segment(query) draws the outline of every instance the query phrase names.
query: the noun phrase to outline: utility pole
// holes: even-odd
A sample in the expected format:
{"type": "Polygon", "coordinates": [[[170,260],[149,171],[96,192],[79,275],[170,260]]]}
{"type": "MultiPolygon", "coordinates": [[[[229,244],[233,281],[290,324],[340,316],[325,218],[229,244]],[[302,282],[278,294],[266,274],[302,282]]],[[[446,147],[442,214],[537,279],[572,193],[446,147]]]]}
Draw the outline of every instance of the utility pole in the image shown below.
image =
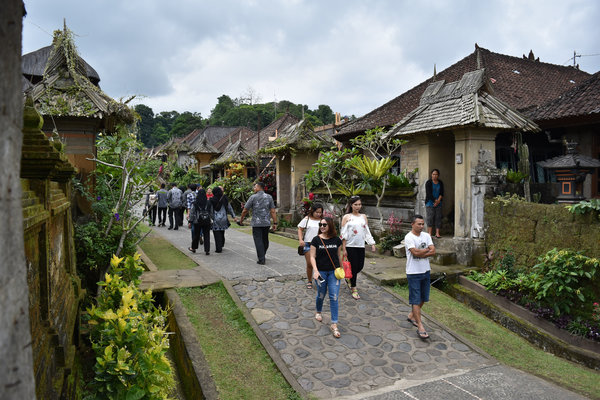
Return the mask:
{"type": "Polygon", "coordinates": [[[573,63],[573,67],[576,67],[576,57],[581,57],[581,55],[577,55],[575,50],[574,49],[573,63]]]}

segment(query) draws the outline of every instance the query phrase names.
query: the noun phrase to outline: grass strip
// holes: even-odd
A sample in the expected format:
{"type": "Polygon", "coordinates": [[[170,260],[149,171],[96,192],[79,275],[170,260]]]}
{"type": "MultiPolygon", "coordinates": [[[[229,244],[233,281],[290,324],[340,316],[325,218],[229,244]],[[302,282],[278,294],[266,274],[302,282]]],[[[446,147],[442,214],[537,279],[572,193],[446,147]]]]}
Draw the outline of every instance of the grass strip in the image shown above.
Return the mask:
{"type": "Polygon", "coordinates": [[[153,233],[150,233],[139,245],[147,256],[149,257],[159,270],[191,269],[197,267],[197,264],[174,246],[168,241],[153,233]]]}
{"type": "Polygon", "coordinates": [[[197,336],[209,366],[221,399],[300,399],[301,397],[290,387],[264,349],[253,331],[221,282],[204,288],[183,288],[177,290],[189,318],[196,331],[197,336]]]}
{"type": "MultiPolygon", "coordinates": [[[[504,364],[521,370],[552,382],[558,385],[577,392],[594,399],[600,399],[600,393],[598,383],[600,379],[600,374],[593,370],[545,352],[534,346],[526,340],[456,300],[440,290],[432,288],[430,295],[430,302],[424,306],[424,312],[462,336],[504,364]]],[[[397,285],[392,289],[404,298],[408,299],[408,287],[404,285],[397,285]]]]}

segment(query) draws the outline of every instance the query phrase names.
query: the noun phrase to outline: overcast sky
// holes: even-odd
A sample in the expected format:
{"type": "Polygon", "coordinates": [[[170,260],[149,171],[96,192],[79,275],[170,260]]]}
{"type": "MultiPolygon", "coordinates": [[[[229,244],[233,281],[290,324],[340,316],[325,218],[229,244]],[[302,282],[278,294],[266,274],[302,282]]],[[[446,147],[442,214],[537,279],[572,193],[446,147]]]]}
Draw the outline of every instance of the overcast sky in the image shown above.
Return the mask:
{"type": "Polygon", "coordinates": [[[472,53],[475,43],[494,52],[520,57],[532,50],[541,61],[562,65],[572,64],[573,51],[583,55],[575,60],[585,72],[594,73],[600,70],[600,2],[596,0],[477,0],[416,1],[392,0],[369,1],[347,0],[214,1],[174,0],[24,0],[27,12],[23,30],[23,54],[51,44],[53,30],[63,28],[63,17],[74,34],[79,53],[101,75],[100,87],[115,99],[132,95],[142,96],[139,101],[151,107],[155,113],[172,110],[199,112],[207,118],[220,95],[226,94],[233,98],[239,97],[251,88],[263,102],[286,100],[307,105],[313,109],[324,103],[343,115],[363,115],[430,77],[435,63],[438,72],[472,53]]]}

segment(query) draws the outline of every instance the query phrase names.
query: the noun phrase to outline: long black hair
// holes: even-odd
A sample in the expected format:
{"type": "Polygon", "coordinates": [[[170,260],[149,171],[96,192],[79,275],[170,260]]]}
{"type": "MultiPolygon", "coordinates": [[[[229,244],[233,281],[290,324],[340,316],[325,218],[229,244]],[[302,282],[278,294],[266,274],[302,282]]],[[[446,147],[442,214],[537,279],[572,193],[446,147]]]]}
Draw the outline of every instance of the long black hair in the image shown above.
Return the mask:
{"type": "Polygon", "coordinates": [[[207,202],[208,202],[206,194],[206,191],[203,189],[201,189],[197,191],[196,196],[194,203],[194,205],[197,210],[206,209],[207,202]]]}
{"type": "Polygon", "coordinates": [[[345,212],[347,214],[352,213],[352,205],[358,201],[361,200],[360,196],[356,195],[351,197],[350,197],[346,207],[345,212]]]}
{"type": "Polygon", "coordinates": [[[218,186],[211,190],[213,190],[213,197],[209,200],[212,204],[215,211],[219,211],[223,205],[226,210],[228,202],[228,199],[226,195],[224,195],[223,190],[218,186]]]}

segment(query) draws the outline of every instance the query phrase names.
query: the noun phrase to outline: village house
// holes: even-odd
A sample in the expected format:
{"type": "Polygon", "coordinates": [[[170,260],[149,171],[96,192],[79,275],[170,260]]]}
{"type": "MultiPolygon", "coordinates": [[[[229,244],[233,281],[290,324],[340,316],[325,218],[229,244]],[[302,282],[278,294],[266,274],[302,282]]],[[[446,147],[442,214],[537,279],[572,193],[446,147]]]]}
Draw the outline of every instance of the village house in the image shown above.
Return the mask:
{"type": "MultiPolygon", "coordinates": [[[[517,169],[515,153],[517,133],[522,134],[523,142],[528,143],[533,182],[547,182],[551,177],[536,163],[563,153],[562,139],[574,135],[585,145],[578,148],[583,154],[598,157],[597,148],[600,138],[593,128],[595,114],[590,111],[599,107],[597,97],[591,97],[592,106],[576,115],[565,114],[563,119],[555,121],[550,110],[552,101],[586,83],[592,76],[574,67],[543,63],[530,54],[521,58],[495,53],[476,45],[473,53],[427,80],[371,112],[343,126],[334,138],[345,143],[369,129],[380,127],[391,128],[390,135],[410,139],[400,152],[400,168],[411,170],[418,168],[418,190],[414,212],[424,214],[424,185],[432,168],[439,168],[445,185],[444,214],[453,227],[452,233],[456,242],[466,251],[458,251],[459,263],[469,263],[472,253],[473,239],[481,237],[478,216],[482,211],[475,208],[473,196],[482,188],[475,188],[475,175],[494,168],[517,169]]],[[[597,172],[585,184],[591,196],[597,196],[597,172]]],[[[558,109],[565,111],[567,107],[554,104],[558,109]]]]}

